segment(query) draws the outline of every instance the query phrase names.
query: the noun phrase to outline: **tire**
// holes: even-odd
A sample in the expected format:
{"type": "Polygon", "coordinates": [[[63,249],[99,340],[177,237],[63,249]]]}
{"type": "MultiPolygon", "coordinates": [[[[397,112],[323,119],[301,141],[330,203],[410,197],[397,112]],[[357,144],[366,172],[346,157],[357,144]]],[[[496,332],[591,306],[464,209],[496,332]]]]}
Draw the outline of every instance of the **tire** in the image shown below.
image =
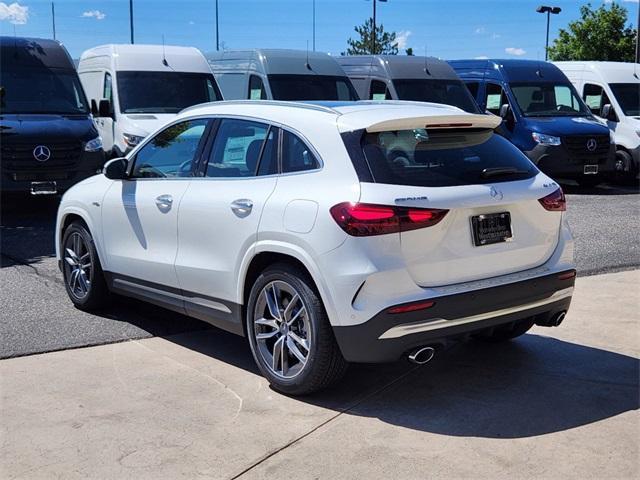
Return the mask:
{"type": "Polygon", "coordinates": [[[621,170],[617,170],[614,174],[613,179],[616,184],[627,186],[633,186],[638,184],[638,180],[636,178],[638,174],[638,167],[634,162],[630,154],[623,150],[618,150],[616,153],[616,163],[620,163],[622,168],[621,170]]]}
{"type": "Polygon", "coordinates": [[[503,326],[497,327],[488,334],[480,334],[474,337],[482,341],[490,343],[498,343],[511,340],[523,335],[527,332],[534,326],[535,322],[534,318],[527,318],[529,319],[522,320],[512,325],[511,324],[503,326]]]}
{"type": "Polygon", "coordinates": [[[108,304],[109,298],[109,293],[93,239],[85,225],[77,221],[70,224],[64,232],[61,246],[62,258],[62,269],[65,287],[69,298],[78,309],[85,311],[93,311],[102,308],[108,304]]]}
{"type": "Polygon", "coordinates": [[[246,330],[253,356],[261,372],[274,389],[288,395],[306,395],[325,388],[342,378],[348,366],[341,353],[336,341],[324,307],[313,282],[305,271],[292,265],[282,263],[272,265],[261,273],[254,283],[249,296],[246,313],[246,330]],[[277,298],[277,305],[272,301],[277,298]]]}

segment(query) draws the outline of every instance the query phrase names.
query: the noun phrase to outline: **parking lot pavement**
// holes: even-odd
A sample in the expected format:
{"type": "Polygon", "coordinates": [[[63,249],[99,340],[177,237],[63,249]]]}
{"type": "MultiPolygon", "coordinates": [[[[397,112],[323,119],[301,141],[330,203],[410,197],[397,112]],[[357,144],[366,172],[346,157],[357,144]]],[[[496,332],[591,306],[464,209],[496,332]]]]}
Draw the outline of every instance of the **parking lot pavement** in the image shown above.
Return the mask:
{"type": "Polygon", "coordinates": [[[640,270],[579,278],[571,311],[560,328],[538,328],[516,341],[500,345],[475,343],[458,344],[420,368],[404,362],[390,365],[352,367],[346,379],[332,389],[311,397],[289,398],[272,391],[257,373],[244,340],[216,329],[3,360],[0,364],[1,423],[0,464],[2,478],[237,478],[479,478],[639,478],[639,462],[640,270]]]}

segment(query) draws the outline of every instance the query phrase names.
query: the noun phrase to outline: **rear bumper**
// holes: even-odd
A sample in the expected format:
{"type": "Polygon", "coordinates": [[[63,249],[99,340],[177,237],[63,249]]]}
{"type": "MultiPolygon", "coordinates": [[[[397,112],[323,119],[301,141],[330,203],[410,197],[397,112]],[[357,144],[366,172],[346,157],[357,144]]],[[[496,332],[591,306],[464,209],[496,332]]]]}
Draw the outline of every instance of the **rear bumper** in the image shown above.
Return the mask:
{"type": "Polygon", "coordinates": [[[504,285],[428,299],[436,302],[430,309],[392,315],[387,308],[364,323],[351,326],[334,326],[334,333],[345,359],[351,362],[377,363],[395,361],[414,348],[434,344],[442,343],[495,327],[534,317],[538,323],[544,323],[552,317],[569,308],[575,277],[562,279],[561,274],[575,271],[562,272],[504,285]]]}
{"type": "Polygon", "coordinates": [[[546,174],[554,178],[580,179],[585,176],[584,169],[585,165],[598,165],[598,175],[603,177],[615,173],[615,146],[611,143],[607,155],[599,155],[574,157],[568,153],[564,145],[556,146],[537,145],[536,147],[529,151],[524,152],[530,159],[534,163],[546,174]]]}

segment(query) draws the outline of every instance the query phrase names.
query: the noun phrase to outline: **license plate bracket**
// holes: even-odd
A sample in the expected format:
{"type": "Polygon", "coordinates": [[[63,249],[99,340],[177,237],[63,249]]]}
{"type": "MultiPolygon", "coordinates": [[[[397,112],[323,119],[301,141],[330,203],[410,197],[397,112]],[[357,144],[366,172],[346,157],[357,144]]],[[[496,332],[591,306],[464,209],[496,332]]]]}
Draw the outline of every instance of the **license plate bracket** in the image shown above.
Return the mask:
{"type": "Polygon", "coordinates": [[[485,214],[471,217],[472,235],[475,246],[484,246],[492,244],[510,241],[512,238],[511,217],[509,212],[499,212],[497,213],[485,214]]]}
{"type": "Polygon", "coordinates": [[[584,165],[584,169],[583,171],[585,175],[593,175],[598,174],[598,165],[584,165]]]}
{"type": "Polygon", "coordinates": [[[57,183],[54,181],[43,181],[41,182],[31,182],[31,186],[30,190],[32,195],[53,195],[57,194],[57,183]]]}

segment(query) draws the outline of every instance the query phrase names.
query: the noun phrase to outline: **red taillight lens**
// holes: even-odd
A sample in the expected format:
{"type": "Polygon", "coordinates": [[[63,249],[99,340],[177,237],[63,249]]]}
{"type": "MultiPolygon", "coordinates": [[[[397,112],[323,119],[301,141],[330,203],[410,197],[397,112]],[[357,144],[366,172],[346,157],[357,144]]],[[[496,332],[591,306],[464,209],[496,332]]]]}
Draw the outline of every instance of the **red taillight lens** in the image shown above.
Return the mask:
{"type": "Polygon", "coordinates": [[[382,205],[344,202],[334,206],[330,210],[331,215],[341,228],[351,236],[371,236],[412,230],[431,226],[436,224],[444,218],[448,210],[399,207],[382,205]]]}
{"type": "Polygon", "coordinates": [[[548,211],[566,211],[566,199],[563,192],[561,188],[559,188],[552,193],[540,199],[539,200],[540,204],[548,211]]]}
{"type": "Polygon", "coordinates": [[[432,301],[422,301],[420,302],[416,302],[398,306],[387,309],[388,313],[395,314],[404,313],[426,309],[430,308],[436,304],[432,301]]]}

